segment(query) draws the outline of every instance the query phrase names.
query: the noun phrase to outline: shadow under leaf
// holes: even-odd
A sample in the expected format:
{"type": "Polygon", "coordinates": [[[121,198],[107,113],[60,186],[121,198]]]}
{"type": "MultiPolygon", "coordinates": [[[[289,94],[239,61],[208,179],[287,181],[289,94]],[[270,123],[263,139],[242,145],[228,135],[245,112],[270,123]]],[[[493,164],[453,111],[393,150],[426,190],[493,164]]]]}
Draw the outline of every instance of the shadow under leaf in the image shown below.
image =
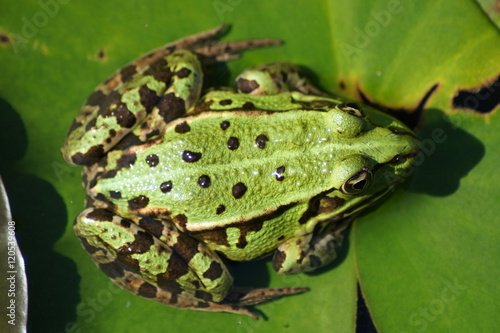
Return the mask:
{"type": "Polygon", "coordinates": [[[427,111],[425,125],[418,133],[422,146],[422,152],[421,156],[417,162],[417,168],[412,182],[408,190],[412,192],[423,193],[435,196],[447,196],[457,191],[460,185],[460,180],[468,174],[481,160],[485,154],[485,147],[480,141],[470,134],[458,127],[454,126],[447,117],[441,110],[432,109],[427,111]]]}

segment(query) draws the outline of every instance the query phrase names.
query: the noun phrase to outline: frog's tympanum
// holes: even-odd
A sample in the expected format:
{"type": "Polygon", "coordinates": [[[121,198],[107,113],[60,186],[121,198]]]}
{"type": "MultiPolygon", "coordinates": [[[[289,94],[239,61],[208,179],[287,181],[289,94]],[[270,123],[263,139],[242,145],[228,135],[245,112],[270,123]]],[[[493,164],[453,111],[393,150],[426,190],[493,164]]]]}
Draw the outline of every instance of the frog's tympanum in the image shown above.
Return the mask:
{"type": "Polygon", "coordinates": [[[70,163],[83,166],[83,181],[87,196],[86,208],[75,220],[74,229],[91,258],[117,285],[136,294],[174,307],[239,313],[257,316],[246,307],[286,295],[307,291],[301,287],[256,289],[235,287],[227,265],[231,261],[246,261],[272,254],[274,269],[281,274],[295,274],[313,270],[333,261],[342,240],[342,232],[355,215],[371,205],[401,182],[412,168],[418,151],[418,142],[414,134],[398,120],[369,107],[328,97],[300,75],[296,67],[287,63],[264,64],[244,71],[236,80],[236,89],[207,89],[204,70],[212,64],[237,57],[240,51],[251,48],[279,44],[275,39],[233,42],[218,42],[213,39],[220,33],[220,28],[188,37],[150,52],[113,74],[91,94],[70,128],[62,150],[65,159],[70,163]]]}

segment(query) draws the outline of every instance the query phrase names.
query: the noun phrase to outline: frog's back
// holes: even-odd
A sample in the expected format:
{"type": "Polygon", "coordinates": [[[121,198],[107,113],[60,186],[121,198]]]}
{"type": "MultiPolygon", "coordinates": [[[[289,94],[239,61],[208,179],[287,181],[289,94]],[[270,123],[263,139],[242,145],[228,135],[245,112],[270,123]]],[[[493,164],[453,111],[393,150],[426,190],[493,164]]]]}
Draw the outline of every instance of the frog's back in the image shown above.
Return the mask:
{"type": "Polygon", "coordinates": [[[281,207],[295,203],[305,202],[318,193],[335,186],[334,169],[347,147],[345,138],[340,139],[340,134],[334,123],[325,121],[326,111],[297,111],[282,112],[251,111],[239,112],[207,112],[177,120],[171,123],[163,136],[154,142],[139,146],[133,146],[120,155],[121,160],[134,160],[133,164],[118,168],[111,178],[104,177],[98,180],[95,191],[105,196],[112,194],[115,198],[108,198],[117,204],[118,211],[125,216],[130,215],[183,216],[185,228],[193,231],[213,228],[237,221],[247,221],[277,210],[281,207]]]}

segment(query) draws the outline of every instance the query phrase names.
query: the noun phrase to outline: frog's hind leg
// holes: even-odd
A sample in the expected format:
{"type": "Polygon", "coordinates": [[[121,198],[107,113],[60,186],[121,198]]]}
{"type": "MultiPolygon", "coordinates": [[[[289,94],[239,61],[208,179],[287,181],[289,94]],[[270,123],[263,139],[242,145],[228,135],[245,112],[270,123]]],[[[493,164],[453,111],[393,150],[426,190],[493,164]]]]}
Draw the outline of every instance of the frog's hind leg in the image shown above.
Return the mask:
{"type": "Polygon", "coordinates": [[[119,267],[112,267],[111,265],[112,273],[106,272],[118,286],[135,294],[144,298],[152,300],[175,308],[196,310],[218,312],[226,312],[246,315],[258,320],[258,315],[244,306],[240,306],[228,303],[217,303],[200,301],[187,298],[179,295],[178,293],[159,288],[147,282],[145,282],[141,275],[133,272],[124,270],[119,267]]]}
{"type": "Polygon", "coordinates": [[[82,244],[98,267],[118,286],[135,294],[173,307],[209,311],[229,312],[248,315],[254,318],[259,317],[246,307],[284,296],[303,292],[308,289],[295,287],[287,288],[252,289],[236,288],[232,289],[233,280],[225,264],[217,254],[200,242],[178,231],[172,223],[166,220],[143,217],[133,221],[119,216],[108,210],[100,208],[87,208],[75,220],[74,229],[82,244]]]}
{"type": "Polygon", "coordinates": [[[74,229],[83,246],[91,256],[94,262],[116,282],[121,286],[137,294],[143,294],[141,288],[150,288],[149,294],[153,295],[151,286],[158,290],[163,289],[165,293],[160,293],[167,304],[175,306],[175,297],[181,297],[191,299],[193,304],[200,302],[218,302],[224,300],[232,286],[233,279],[222,260],[211,250],[201,243],[178,231],[171,221],[145,217],[139,218],[135,221],[121,217],[106,209],[100,208],[87,208],[75,220],[74,229]],[[170,292],[172,300],[165,300],[170,292]],[[147,283],[142,285],[139,280],[147,283]],[[128,280],[134,283],[128,285],[128,280]]]}
{"type": "Polygon", "coordinates": [[[269,63],[257,66],[246,70],[236,78],[236,84],[239,92],[254,95],[275,95],[283,92],[294,91],[298,91],[304,94],[308,95],[329,96],[317,88],[304,76],[300,73],[300,69],[296,66],[292,64],[284,62],[276,62],[274,63],[269,63]]]}
{"type": "MultiPolygon", "coordinates": [[[[118,83],[113,82],[118,79],[114,75],[110,81],[99,86],[87,100],[70,129],[62,149],[63,156],[70,163],[78,165],[90,165],[96,162],[124,138],[128,136],[122,146],[127,146],[127,142],[136,145],[140,142],[145,142],[153,136],[161,132],[166,123],[182,115],[199,97],[203,79],[201,65],[196,55],[186,50],[178,50],[159,59],[140,71],[136,69],[123,69],[122,72],[133,72],[133,74],[127,73],[127,79],[118,83]]],[[[118,77],[123,79],[123,75],[118,77]]]]}

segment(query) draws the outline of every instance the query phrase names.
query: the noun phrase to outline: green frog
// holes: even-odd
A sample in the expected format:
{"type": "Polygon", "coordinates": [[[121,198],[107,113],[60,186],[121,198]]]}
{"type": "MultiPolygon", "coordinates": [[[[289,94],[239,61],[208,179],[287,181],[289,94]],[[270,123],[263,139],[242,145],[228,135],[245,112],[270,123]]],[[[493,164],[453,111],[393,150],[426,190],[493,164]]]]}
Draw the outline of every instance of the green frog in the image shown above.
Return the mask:
{"type": "Polygon", "coordinates": [[[179,40],[150,52],[113,74],[91,94],[70,128],[62,150],[64,158],[70,163],[83,166],[83,182],[86,192],[86,209],[75,219],[74,230],[97,266],[119,286],[138,295],[173,307],[238,313],[258,317],[247,307],[283,296],[305,292],[308,288],[294,287],[253,289],[233,286],[233,279],[228,267],[231,261],[242,262],[273,254],[273,268],[280,274],[296,274],[327,265],[335,259],[342,240],[344,230],[356,215],[380,199],[406,178],[413,166],[419,150],[418,141],[412,131],[396,119],[374,109],[326,95],[301,75],[297,67],[288,63],[271,63],[248,69],[236,78],[236,89],[208,89],[204,85],[205,67],[234,58],[246,49],[279,44],[276,40],[221,42],[215,40],[223,26],[179,40]]]}

